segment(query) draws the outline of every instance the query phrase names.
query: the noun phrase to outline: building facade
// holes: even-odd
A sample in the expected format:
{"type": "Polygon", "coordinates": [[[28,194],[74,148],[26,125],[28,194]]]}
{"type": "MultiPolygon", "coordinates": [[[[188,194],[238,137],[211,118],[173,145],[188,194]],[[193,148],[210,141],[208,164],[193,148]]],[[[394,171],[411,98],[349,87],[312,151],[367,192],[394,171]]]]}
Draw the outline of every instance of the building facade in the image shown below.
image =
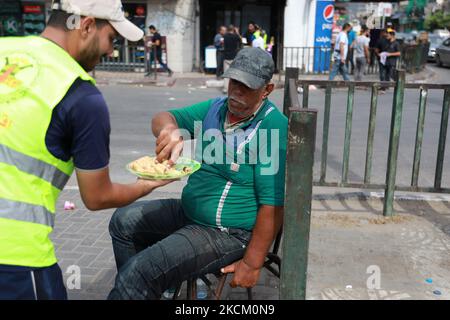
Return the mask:
{"type": "MultiPolygon", "coordinates": [[[[330,47],[334,34],[339,31],[339,25],[343,20],[339,18],[338,6],[342,0],[203,0],[122,0],[126,16],[148,34],[148,25],[154,25],[165,39],[166,50],[163,59],[167,60],[172,70],[179,72],[199,71],[204,69],[206,47],[213,45],[213,40],[219,26],[232,24],[239,28],[241,35],[245,35],[249,22],[254,22],[264,29],[269,39],[273,41],[274,46],[272,54],[278,70],[291,66],[309,68],[304,71],[317,71],[317,56],[327,59],[329,51],[321,50],[317,51],[317,47],[330,47]]],[[[1,30],[15,30],[22,34],[37,34],[44,26],[42,18],[48,18],[51,6],[51,0],[31,0],[27,1],[11,0],[0,0],[0,17],[3,22],[0,31],[0,35],[9,35],[1,30]]],[[[135,56],[142,62],[144,58],[144,44],[142,40],[137,47],[135,56]]],[[[318,69],[328,67],[324,64],[318,69]]]]}

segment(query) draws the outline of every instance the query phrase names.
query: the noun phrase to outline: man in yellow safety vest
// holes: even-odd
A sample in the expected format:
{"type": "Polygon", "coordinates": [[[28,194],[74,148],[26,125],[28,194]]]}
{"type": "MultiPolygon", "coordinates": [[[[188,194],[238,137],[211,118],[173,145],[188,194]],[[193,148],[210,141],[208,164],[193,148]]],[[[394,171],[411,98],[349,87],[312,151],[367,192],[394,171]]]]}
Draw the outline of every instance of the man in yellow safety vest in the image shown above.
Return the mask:
{"type": "Polygon", "coordinates": [[[107,106],[93,79],[87,73],[93,69],[103,55],[113,53],[113,39],[119,34],[131,41],[137,41],[144,36],[140,29],[125,18],[120,0],[54,0],[48,24],[41,36],[0,38],[0,299],[66,299],[67,295],[52,243],[49,237],[54,225],[57,198],[75,168],[81,198],[88,209],[95,210],[124,206],[169,182],[140,180],[128,185],[112,183],[109,174],[109,140],[110,126],[107,106]]]}

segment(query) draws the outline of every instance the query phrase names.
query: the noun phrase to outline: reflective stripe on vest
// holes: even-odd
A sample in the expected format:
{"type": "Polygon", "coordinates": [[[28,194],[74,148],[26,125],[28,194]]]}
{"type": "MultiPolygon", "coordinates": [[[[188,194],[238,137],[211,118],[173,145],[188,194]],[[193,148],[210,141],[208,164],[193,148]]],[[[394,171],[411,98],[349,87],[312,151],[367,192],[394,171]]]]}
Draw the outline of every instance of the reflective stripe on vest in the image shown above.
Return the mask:
{"type": "Polygon", "coordinates": [[[43,179],[50,183],[55,187],[60,190],[62,190],[67,182],[69,180],[70,176],[61,171],[57,168],[40,160],[36,159],[24,154],[14,150],[0,143],[0,162],[2,162],[16,167],[20,170],[43,179]]]}
{"type": "Polygon", "coordinates": [[[0,218],[4,218],[40,224],[52,227],[52,229],[54,225],[55,215],[48,211],[45,207],[36,205],[29,204],[22,202],[13,201],[4,199],[0,199],[0,207],[2,208],[0,212],[0,218]]]}

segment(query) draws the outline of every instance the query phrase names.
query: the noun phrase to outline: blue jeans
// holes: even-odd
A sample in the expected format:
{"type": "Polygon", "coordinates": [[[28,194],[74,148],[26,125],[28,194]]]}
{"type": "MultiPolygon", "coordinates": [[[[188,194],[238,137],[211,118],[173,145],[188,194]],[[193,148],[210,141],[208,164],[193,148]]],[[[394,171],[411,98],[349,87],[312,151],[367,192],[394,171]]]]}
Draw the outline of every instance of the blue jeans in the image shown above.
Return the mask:
{"type": "Polygon", "coordinates": [[[229,228],[227,233],[216,228],[199,225],[189,221],[184,214],[180,200],[174,199],[165,199],[150,201],[141,201],[117,210],[112,217],[109,228],[112,239],[114,253],[118,272],[114,286],[107,299],[160,299],[161,295],[165,290],[175,287],[185,280],[207,273],[218,272],[220,268],[232,263],[242,257],[250,240],[251,232],[246,230],[229,228]]]}
{"type": "Polygon", "coordinates": [[[330,71],[329,80],[334,80],[334,79],[338,73],[340,73],[345,81],[349,81],[350,79],[348,75],[347,67],[346,67],[345,63],[342,63],[339,59],[335,59],[332,66],[332,70],[330,71]]]}

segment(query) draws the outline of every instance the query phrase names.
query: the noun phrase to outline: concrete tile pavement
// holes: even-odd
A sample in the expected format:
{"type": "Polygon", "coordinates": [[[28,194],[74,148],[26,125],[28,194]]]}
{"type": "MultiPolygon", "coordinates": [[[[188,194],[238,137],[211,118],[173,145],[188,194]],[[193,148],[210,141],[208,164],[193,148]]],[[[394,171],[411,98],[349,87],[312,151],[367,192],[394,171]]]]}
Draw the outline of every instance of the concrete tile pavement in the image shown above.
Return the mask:
{"type": "MultiPolygon", "coordinates": [[[[450,206],[448,202],[402,201],[395,201],[396,218],[385,218],[381,216],[382,206],[382,199],[329,199],[314,200],[310,240],[310,244],[307,299],[450,299],[450,206]],[[367,284],[371,272],[369,267],[380,271],[380,288],[368,289],[367,284]],[[432,284],[425,282],[429,278],[434,279],[432,284]],[[434,290],[439,290],[441,295],[433,294],[434,290]]],[[[84,208],[77,190],[67,190],[62,192],[57,208],[56,226],[52,236],[61,268],[63,272],[70,299],[92,300],[105,299],[113,285],[116,271],[108,228],[109,221],[113,211],[90,212],[84,208]],[[73,270],[69,268],[74,265],[80,267],[81,277],[81,289],[70,289],[71,277],[73,270]],[[73,201],[77,208],[72,211],[63,211],[63,205],[66,200],[73,201]]],[[[254,298],[264,300],[279,299],[279,280],[265,269],[257,285],[253,290],[254,298]]],[[[247,296],[245,289],[232,289],[226,284],[222,297],[226,299],[246,300],[247,296]]],[[[146,199],[179,197],[179,193],[155,192],[146,199]]],[[[186,297],[184,287],[180,298],[186,297]]],[[[211,274],[210,279],[215,280],[211,274]]]]}

